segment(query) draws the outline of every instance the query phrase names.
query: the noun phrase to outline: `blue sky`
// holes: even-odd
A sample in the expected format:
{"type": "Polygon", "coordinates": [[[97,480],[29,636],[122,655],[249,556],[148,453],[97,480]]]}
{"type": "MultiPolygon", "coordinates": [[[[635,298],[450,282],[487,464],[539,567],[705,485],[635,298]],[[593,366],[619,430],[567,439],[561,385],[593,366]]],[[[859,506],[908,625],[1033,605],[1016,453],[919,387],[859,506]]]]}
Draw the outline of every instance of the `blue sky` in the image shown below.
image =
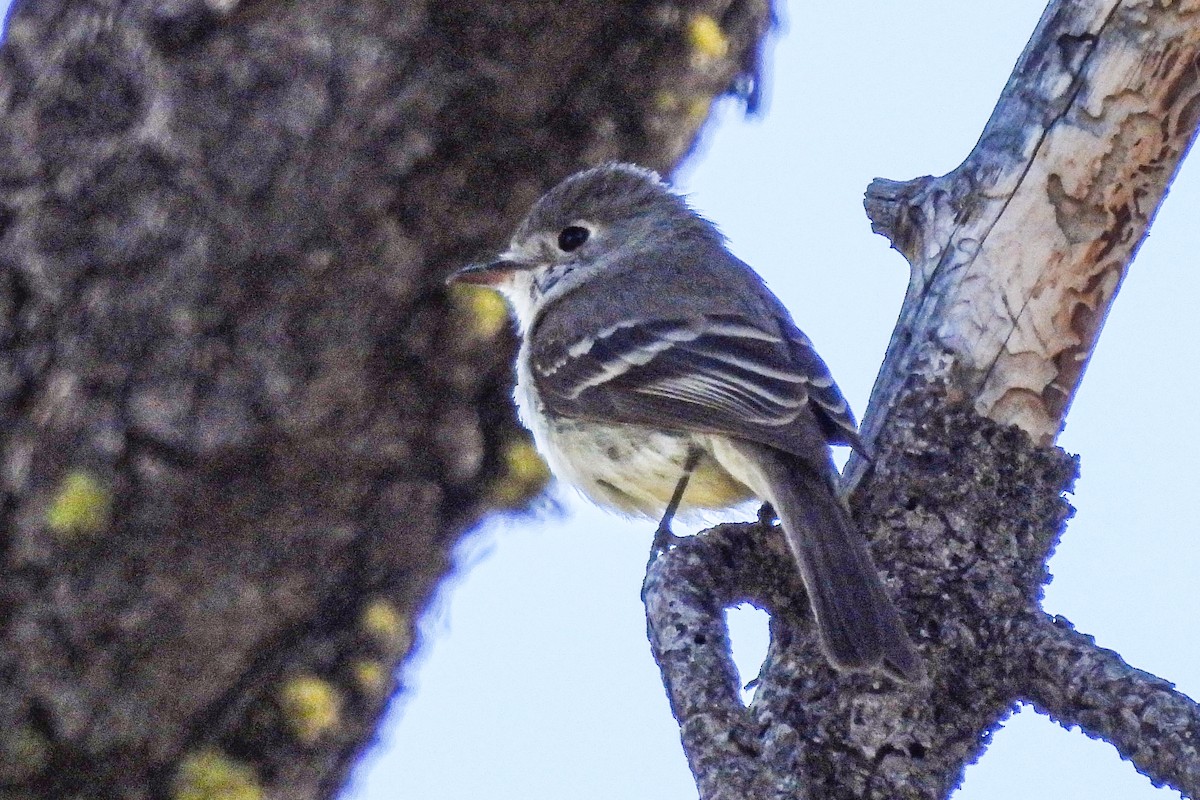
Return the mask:
{"type": "MultiPolygon", "coordinates": [[[[698,208],[722,227],[738,255],[759,269],[821,351],[857,411],[863,411],[907,283],[907,265],[870,228],[860,205],[865,187],[876,176],[902,179],[952,170],[972,148],[1045,4],[1039,0],[977,3],[792,3],[785,11],[785,30],[774,48],[765,117],[746,121],[735,106],[724,107],[678,181],[698,208]]],[[[460,550],[460,569],[425,622],[423,652],[406,675],[413,693],[397,701],[378,745],[358,770],[345,800],[389,800],[398,796],[455,800],[484,797],[689,800],[696,795],[645,639],[638,593],[653,525],[626,521],[590,508],[568,490],[559,490],[561,510],[548,509],[536,519],[488,522],[460,550]]],[[[1197,322],[1200,164],[1186,164],[1118,298],[1059,443],[1082,456],[1082,477],[1072,500],[1079,510],[1053,560],[1045,604],[1141,668],[1168,678],[1194,697],[1200,692],[1196,575],[1200,575],[1194,510],[1200,430],[1194,411],[1197,322]]],[[[1162,800],[1180,795],[1153,787],[1107,745],[1068,731],[1027,709],[1008,721],[980,762],[968,769],[957,800],[1011,799],[1162,800]]],[[[752,676],[766,644],[762,616],[735,614],[735,647],[745,675],[752,676]]]]}

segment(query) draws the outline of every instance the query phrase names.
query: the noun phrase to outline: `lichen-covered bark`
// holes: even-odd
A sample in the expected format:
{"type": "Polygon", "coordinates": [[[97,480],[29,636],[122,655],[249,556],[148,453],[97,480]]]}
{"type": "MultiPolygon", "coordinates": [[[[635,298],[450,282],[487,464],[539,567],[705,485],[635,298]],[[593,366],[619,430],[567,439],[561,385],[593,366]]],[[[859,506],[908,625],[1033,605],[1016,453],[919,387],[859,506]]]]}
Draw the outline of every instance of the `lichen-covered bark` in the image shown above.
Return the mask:
{"type": "Polygon", "coordinates": [[[1076,471],[1070,458],[1052,446],[1117,288],[1200,124],[1200,2],[1053,0],[1035,32],[974,151],[954,173],[902,182],[876,180],[867,192],[867,214],[913,266],[909,292],[863,423],[863,437],[875,446],[873,462],[853,457],[844,480],[853,506],[932,676],[927,687],[901,687],[884,678],[834,675],[822,657],[776,534],[760,525],[722,527],[673,550],[651,566],[645,587],[651,639],[703,800],[807,798],[945,798],[981,752],[998,722],[1019,699],[1114,745],[1142,773],[1191,797],[1200,796],[1200,706],[1160,679],[1142,673],[1039,609],[1046,563],[1071,510],[1062,498],[1076,471]],[[752,706],[743,709],[729,664],[722,609],[745,598],[772,612],[772,643],[752,706]]]}
{"type": "Polygon", "coordinates": [[[38,0],[16,3],[0,54],[0,552],[0,793],[23,797],[329,797],[368,736],[392,687],[392,670],[410,648],[412,624],[459,534],[485,510],[530,497],[545,479],[524,447],[507,402],[509,346],[486,298],[447,296],[440,281],[448,270],[493,245],[544,188],[585,164],[621,157],[668,169],[688,148],[714,97],[751,74],[770,11],[762,1],[646,4],[631,2],[245,3],[38,0]]]}
{"type": "Polygon", "coordinates": [[[896,594],[910,633],[929,663],[932,679],[929,686],[904,688],[887,678],[835,673],[819,650],[800,582],[776,530],[759,525],[727,526],[688,542],[651,566],[646,587],[652,640],[704,799],[945,797],[959,782],[964,766],[979,757],[986,741],[982,734],[1009,713],[1028,654],[1012,626],[1037,616],[1046,561],[1071,510],[1062,495],[1075,478],[1075,461],[1056,450],[1035,447],[1023,433],[980,419],[969,406],[949,401],[942,385],[908,393],[898,411],[903,422],[888,429],[878,444],[878,468],[856,495],[857,520],[872,540],[874,552],[896,594]],[[715,667],[727,656],[722,608],[746,600],[772,613],[772,643],[750,708],[743,708],[733,676],[715,667]]]}
{"type": "Polygon", "coordinates": [[[1119,753],[1158,784],[1174,786],[1184,797],[1200,797],[1200,704],[1177,691],[1171,682],[1131,667],[1114,652],[1097,646],[1091,637],[1075,631],[1065,618],[1029,620],[1019,634],[1032,658],[1026,660],[1021,673],[1021,697],[1064,726],[1077,726],[1089,735],[1110,742],[1119,753]]]}

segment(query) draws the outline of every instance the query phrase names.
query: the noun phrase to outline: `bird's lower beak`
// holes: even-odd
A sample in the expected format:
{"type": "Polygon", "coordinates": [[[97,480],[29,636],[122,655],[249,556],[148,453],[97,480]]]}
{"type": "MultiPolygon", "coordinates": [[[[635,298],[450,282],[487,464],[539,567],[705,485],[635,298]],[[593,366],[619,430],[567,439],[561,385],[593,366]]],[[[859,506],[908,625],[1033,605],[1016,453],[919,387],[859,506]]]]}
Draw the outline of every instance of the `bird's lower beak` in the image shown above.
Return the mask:
{"type": "Polygon", "coordinates": [[[468,265],[450,274],[446,280],[447,284],[454,284],[459,283],[486,286],[494,286],[501,283],[519,267],[518,263],[504,259],[499,259],[491,262],[468,265]]]}

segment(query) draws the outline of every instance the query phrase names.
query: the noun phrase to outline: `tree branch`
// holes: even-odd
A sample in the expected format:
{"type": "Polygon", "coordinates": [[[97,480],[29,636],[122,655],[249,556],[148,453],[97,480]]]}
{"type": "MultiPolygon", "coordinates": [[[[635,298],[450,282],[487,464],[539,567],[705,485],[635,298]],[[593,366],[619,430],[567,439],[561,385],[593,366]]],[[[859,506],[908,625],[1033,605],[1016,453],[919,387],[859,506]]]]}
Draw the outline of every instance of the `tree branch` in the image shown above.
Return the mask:
{"type": "Polygon", "coordinates": [[[884,677],[835,674],[819,649],[792,560],[773,531],[759,525],[723,526],[663,556],[653,566],[647,585],[647,616],[652,641],[704,800],[720,796],[725,783],[754,788],[747,798],[795,797],[943,798],[959,783],[964,767],[982,754],[983,732],[997,726],[1017,697],[1011,665],[1025,655],[1011,635],[1012,622],[1036,613],[1047,558],[1071,510],[1061,496],[1075,476],[1075,462],[1056,449],[1035,447],[1022,432],[980,419],[971,408],[949,403],[943,387],[928,386],[906,393],[896,417],[906,422],[887,430],[879,443],[877,467],[855,496],[856,519],[870,539],[910,630],[932,672],[928,687],[902,687],[884,677]],[[733,683],[722,609],[745,599],[767,610],[772,616],[772,643],[751,708],[742,713],[733,683]],[[717,543],[703,550],[711,534],[717,543]]]}
{"type": "Polygon", "coordinates": [[[771,745],[760,738],[760,727],[741,702],[738,674],[731,661],[725,608],[745,602],[773,610],[790,608],[804,592],[779,531],[744,525],[724,525],[683,541],[649,567],[643,589],[652,653],[661,670],[673,712],[680,725],[685,753],[698,780],[701,797],[714,800],[759,800],[809,797],[802,785],[796,792],[786,792],[787,774],[774,772],[771,759],[761,751],[771,745]],[[727,597],[728,587],[737,587],[742,596],[727,597]]]}
{"type": "MultiPolygon", "coordinates": [[[[1200,11],[1194,3],[1157,4],[1144,0],[1055,0],[1043,15],[973,152],[956,170],[944,176],[903,182],[876,180],[867,191],[866,209],[875,231],[887,236],[911,264],[912,276],[901,314],[873,393],[862,433],[870,441],[890,422],[890,410],[913,372],[944,375],[989,419],[1020,426],[1041,443],[1050,443],[1058,433],[1117,289],[1195,135],[1200,114],[1200,11]]],[[[862,463],[855,463],[849,482],[860,478],[862,463]]]]}
{"type": "MultiPolygon", "coordinates": [[[[1069,491],[1075,464],[1051,445],[1092,352],[1106,312],[1200,123],[1200,3],[1157,4],[1149,0],[1054,0],[1044,14],[970,157],[949,175],[901,182],[877,179],[867,192],[866,208],[873,224],[911,262],[911,283],[863,424],[863,435],[875,447],[872,464],[853,456],[844,481],[909,628],[927,658],[932,686],[923,689],[892,686],[886,679],[832,675],[805,625],[804,614],[777,597],[767,607],[773,614],[773,643],[749,715],[735,714],[727,686],[729,668],[715,650],[703,655],[703,678],[663,666],[673,707],[685,724],[685,742],[703,749],[692,761],[702,798],[718,797],[719,774],[759,787],[753,797],[945,798],[978,756],[989,732],[1025,692],[1054,709],[1049,698],[1062,697],[1066,718],[1097,724],[1091,735],[1112,735],[1149,775],[1182,789],[1195,788],[1194,707],[1151,679],[1136,689],[1118,684],[1097,690],[1090,676],[1091,699],[1132,702],[1136,719],[1152,716],[1142,740],[1120,727],[1126,723],[1119,707],[1102,713],[1072,706],[1086,700],[1061,637],[1013,635],[1040,618],[1041,588],[1048,576],[1044,566],[1070,513],[1061,493],[1069,491]],[[705,729],[703,737],[688,739],[686,722],[714,707],[741,751],[732,753],[720,730],[705,729]],[[1144,752],[1143,746],[1178,733],[1161,759],[1144,752]],[[1023,685],[1024,665],[1034,662],[1036,689],[1023,685]],[[743,731],[759,733],[748,745],[743,731]]],[[[722,600],[758,584],[736,561],[713,574],[745,581],[735,590],[698,580],[699,567],[671,567],[670,561],[692,557],[671,551],[656,568],[694,583],[679,591],[715,591],[716,600],[693,597],[687,615],[658,599],[647,608],[657,658],[677,652],[661,645],[700,630],[711,648],[724,647],[724,634],[717,628],[722,600]]],[[[744,550],[719,547],[713,558],[758,559],[744,550]]],[[[1086,676],[1114,664],[1089,651],[1086,676]]]]}
{"type": "Polygon", "coordinates": [[[1200,706],[1165,680],[1131,667],[1113,651],[1097,646],[1091,637],[1078,632],[1062,617],[1047,618],[1043,615],[1032,618],[1015,634],[1022,639],[1028,656],[1013,668],[1023,670],[1021,696],[1064,727],[1078,726],[1085,734],[1108,742],[1157,786],[1169,785],[1188,797],[1200,797],[1200,706]]]}

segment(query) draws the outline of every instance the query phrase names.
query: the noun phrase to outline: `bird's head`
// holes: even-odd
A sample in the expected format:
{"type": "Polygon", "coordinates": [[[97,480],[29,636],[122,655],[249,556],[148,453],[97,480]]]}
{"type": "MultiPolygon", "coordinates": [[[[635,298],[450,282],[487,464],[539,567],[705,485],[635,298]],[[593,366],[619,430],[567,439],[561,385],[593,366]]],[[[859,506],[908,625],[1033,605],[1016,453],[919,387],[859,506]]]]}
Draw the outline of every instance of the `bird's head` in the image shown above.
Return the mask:
{"type": "Polygon", "coordinates": [[[662,245],[669,238],[703,231],[703,235],[718,236],[712,226],[692,211],[683,198],[673,193],[655,172],[632,164],[609,164],[574,174],[543,195],[516,229],[506,250],[490,261],[467,266],[450,275],[450,282],[488,286],[506,295],[522,328],[527,327],[545,302],[598,275],[616,263],[646,248],[662,245]]]}

